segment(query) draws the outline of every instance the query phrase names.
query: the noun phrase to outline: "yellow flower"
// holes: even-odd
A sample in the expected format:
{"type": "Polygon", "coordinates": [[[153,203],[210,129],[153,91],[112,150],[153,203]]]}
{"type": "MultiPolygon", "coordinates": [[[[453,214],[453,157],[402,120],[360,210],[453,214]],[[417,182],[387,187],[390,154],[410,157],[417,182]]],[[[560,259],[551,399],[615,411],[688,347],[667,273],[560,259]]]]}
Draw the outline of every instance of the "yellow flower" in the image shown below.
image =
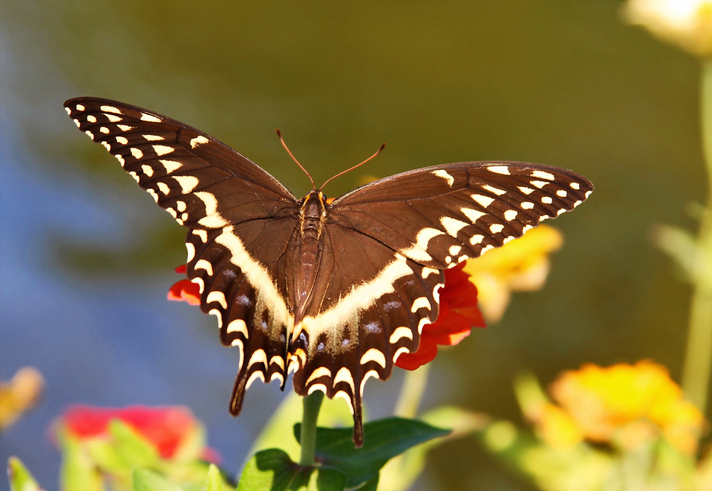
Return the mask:
{"type": "Polygon", "coordinates": [[[42,392],[44,383],[43,378],[37,369],[30,367],[24,367],[17,371],[13,378],[9,382],[0,381],[0,430],[7,428],[11,425],[25,412],[32,408],[37,402],[42,392]]]}
{"type": "Polygon", "coordinates": [[[663,40],[677,44],[687,51],[699,56],[706,57],[712,55],[712,0],[629,0],[624,12],[629,22],[644,26],[654,34],[663,40]]]}
{"type": "Polygon", "coordinates": [[[551,447],[563,449],[571,448],[582,441],[584,437],[583,433],[569,413],[554,404],[546,403],[541,407],[541,411],[536,422],[536,431],[538,436],[551,447]]]}
{"type": "Polygon", "coordinates": [[[501,318],[509,302],[511,291],[535,291],[543,286],[550,268],[548,254],[559,249],[563,243],[563,236],[557,229],[545,225],[541,225],[515,240],[498,249],[490,250],[478,259],[468,261],[463,270],[471,276],[471,281],[478,287],[478,306],[488,321],[495,322],[501,318]]]}
{"type": "Polygon", "coordinates": [[[680,451],[689,454],[694,453],[704,422],[701,412],[687,401],[683,400],[679,386],[672,381],[665,367],[646,361],[640,361],[634,365],[620,364],[605,368],[590,364],[584,365],[580,370],[564,372],[551,386],[551,394],[565,412],[571,415],[586,439],[599,442],[615,442],[626,448],[634,448],[661,435],[680,451]]]}

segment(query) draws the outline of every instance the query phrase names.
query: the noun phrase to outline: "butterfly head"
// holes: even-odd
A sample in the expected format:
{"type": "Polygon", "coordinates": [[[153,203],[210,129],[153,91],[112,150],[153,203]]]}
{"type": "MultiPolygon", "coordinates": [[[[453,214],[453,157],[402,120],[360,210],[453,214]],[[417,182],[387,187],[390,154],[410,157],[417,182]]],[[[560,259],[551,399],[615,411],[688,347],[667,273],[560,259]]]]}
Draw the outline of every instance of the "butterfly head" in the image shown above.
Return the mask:
{"type": "Polygon", "coordinates": [[[326,219],[327,200],[326,196],[320,190],[313,190],[300,201],[300,218],[303,224],[321,222],[326,219]]]}

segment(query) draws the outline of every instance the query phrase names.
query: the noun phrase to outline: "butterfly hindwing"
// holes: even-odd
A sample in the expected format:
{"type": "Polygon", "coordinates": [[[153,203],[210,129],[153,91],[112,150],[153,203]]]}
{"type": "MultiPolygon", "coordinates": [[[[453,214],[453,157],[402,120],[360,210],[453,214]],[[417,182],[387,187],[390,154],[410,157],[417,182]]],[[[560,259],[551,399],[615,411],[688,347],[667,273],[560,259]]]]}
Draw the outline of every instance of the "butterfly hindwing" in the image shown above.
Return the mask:
{"type": "Polygon", "coordinates": [[[189,250],[195,250],[193,257],[189,257],[187,275],[200,286],[202,311],[217,316],[221,340],[224,345],[239,347],[240,359],[230,409],[234,415],[239,414],[245,390],[258,378],[265,382],[277,379],[283,387],[286,380],[289,366],[286,335],[293,325],[292,306],[294,302],[288,276],[284,272],[294,267],[295,252],[298,248],[297,220],[285,218],[277,220],[252,220],[218,231],[190,231],[186,242],[189,250]]]}

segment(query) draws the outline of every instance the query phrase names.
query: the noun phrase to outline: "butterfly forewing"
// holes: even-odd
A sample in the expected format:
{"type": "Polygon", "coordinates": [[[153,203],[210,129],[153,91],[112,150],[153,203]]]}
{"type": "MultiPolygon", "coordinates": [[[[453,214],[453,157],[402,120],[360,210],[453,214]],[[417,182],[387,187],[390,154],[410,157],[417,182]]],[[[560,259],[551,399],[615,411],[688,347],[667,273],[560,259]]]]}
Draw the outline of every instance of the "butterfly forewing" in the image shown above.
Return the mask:
{"type": "Polygon", "coordinates": [[[65,102],[65,108],[77,126],[93,140],[103,145],[150,195],[182,225],[190,228],[186,242],[188,253],[188,276],[200,286],[202,311],[217,316],[223,343],[238,347],[242,354],[231,406],[233,414],[239,413],[244,391],[257,377],[266,380],[286,378],[285,329],[293,323],[286,270],[294,268],[294,231],[298,223],[299,205],[293,195],[273,177],[243,156],[208,135],[180,122],[154,112],[115,101],[92,98],[78,98],[65,102]]]}
{"type": "Polygon", "coordinates": [[[586,199],[593,187],[589,181],[573,172],[548,166],[517,162],[466,162],[425,168],[392,176],[366,185],[344,195],[332,203],[331,218],[337,222],[369,236],[387,245],[395,251],[419,263],[432,268],[443,269],[452,267],[465,259],[478,257],[485,251],[518,237],[544,219],[553,218],[564,212],[569,211],[586,199]]]}
{"type": "Polygon", "coordinates": [[[203,132],[159,114],[137,107],[105,99],[81,98],[66,101],[65,108],[79,128],[106,148],[147,192],[182,225],[190,229],[186,240],[188,277],[200,287],[202,311],[217,316],[222,343],[239,348],[240,362],[229,410],[238,415],[246,390],[254,380],[279,380],[283,386],[291,371],[296,392],[304,395],[320,389],[330,397],[344,397],[354,414],[354,439],[358,446],[362,443],[361,400],[367,378],[388,379],[398,355],[417,350],[423,327],[439,317],[439,290],[444,285],[444,270],[519,236],[542,221],[572,209],[588,197],[593,188],[588,180],[570,171],[534,164],[511,162],[470,162],[429,167],[396,175],[363,186],[326,205],[322,194],[315,190],[300,202],[276,179],[243,156],[203,132]],[[324,212],[306,227],[309,202],[324,212]]]}
{"type": "Polygon", "coordinates": [[[170,118],[144,109],[110,100],[89,98],[77,98],[65,102],[65,108],[77,126],[96,142],[101,143],[151,196],[181,224],[193,228],[220,228],[247,220],[273,217],[297,207],[296,198],[272,176],[238,153],[208,135],[170,118]]]}

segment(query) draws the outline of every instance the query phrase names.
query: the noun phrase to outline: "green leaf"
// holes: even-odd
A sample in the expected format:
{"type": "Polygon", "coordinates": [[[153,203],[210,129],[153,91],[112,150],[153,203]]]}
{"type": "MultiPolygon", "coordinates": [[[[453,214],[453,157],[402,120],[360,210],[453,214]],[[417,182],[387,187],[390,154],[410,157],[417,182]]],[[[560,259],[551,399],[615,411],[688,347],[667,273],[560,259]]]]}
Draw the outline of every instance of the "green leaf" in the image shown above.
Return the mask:
{"type": "Polygon", "coordinates": [[[247,462],[239,481],[236,491],[271,491],[294,490],[307,487],[312,468],[303,469],[292,461],[287,453],[279,449],[267,449],[257,453],[247,462]]]}
{"type": "Polygon", "coordinates": [[[160,460],[160,456],[153,444],[148,441],[135,430],[131,427],[118,419],[113,419],[108,426],[109,433],[113,439],[114,443],[114,449],[123,461],[132,466],[137,467],[146,467],[156,465],[160,460]]]}
{"type": "Polygon", "coordinates": [[[308,491],[343,491],[345,488],[346,476],[337,469],[328,467],[316,467],[313,472],[307,488],[308,491]]]}
{"type": "MultiPolygon", "coordinates": [[[[362,448],[355,448],[352,439],[352,430],[348,428],[333,429],[321,427],[317,429],[316,449],[317,460],[325,465],[337,468],[347,476],[346,488],[356,487],[374,478],[387,461],[410,448],[437,437],[448,435],[450,431],[437,428],[421,421],[401,418],[388,418],[364,424],[364,444],[362,448]]],[[[301,425],[296,424],[294,430],[298,440],[301,425]]]]}
{"type": "Polygon", "coordinates": [[[8,461],[8,474],[10,487],[11,491],[41,491],[41,488],[31,474],[20,460],[15,457],[10,457],[8,461]]]}
{"type": "Polygon", "coordinates": [[[96,438],[83,442],[82,446],[84,447],[89,457],[96,467],[101,468],[103,472],[111,474],[119,474],[123,473],[129,475],[133,467],[130,463],[126,462],[117,451],[116,446],[114,442],[96,438]]]}
{"type": "Polygon", "coordinates": [[[654,241],[658,248],[673,258],[679,267],[683,270],[688,280],[697,277],[696,266],[696,258],[698,254],[698,246],[696,237],[689,231],[680,227],[668,225],[658,225],[654,231],[654,241]]]}
{"type": "Polygon", "coordinates": [[[280,449],[269,449],[258,452],[250,459],[244,469],[236,491],[295,491],[299,490],[310,491],[343,491],[345,487],[346,477],[337,469],[326,467],[302,467],[292,461],[287,453],[280,449]]]}
{"type": "MultiPolygon", "coordinates": [[[[289,438],[284,438],[284,435],[289,434],[296,423],[300,422],[302,418],[302,397],[291,391],[272,416],[250,450],[249,455],[270,448],[279,448],[287,452],[292,460],[298,461],[300,456],[300,447],[296,440],[289,438]]],[[[341,400],[334,400],[325,398],[320,409],[318,420],[318,426],[329,427],[340,425],[348,425],[353,419],[346,403],[341,400]]]]}
{"type": "Polygon", "coordinates": [[[61,490],[70,491],[104,491],[103,479],[101,475],[97,470],[94,463],[89,455],[76,438],[70,436],[64,432],[59,432],[58,436],[60,440],[62,448],[62,465],[60,475],[61,490]]]}
{"type": "Polygon", "coordinates": [[[155,472],[144,469],[137,469],[133,471],[132,484],[133,491],[182,491],[182,488],[170,482],[155,472]]]}
{"type": "Polygon", "coordinates": [[[378,486],[379,482],[379,476],[377,473],[377,475],[365,483],[361,486],[355,489],[354,491],[377,491],[378,486]]]}
{"type": "Polygon", "coordinates": [[[485,415],[469,411],[453,406],[440,406],[420,415],[420,420],[437,427],[448,426],[452,432],[444,438],[434,439],[410,449],[404,453],[390,460],[381,470],[379,474],[379,481],[382,488],[391,491],[404,491],[410,489],[422,471],[425,466],[427,453],[436,447],[453,438],[459,438],[482,429],[488,425],[489,417],[485,415]]]}
{"type": "Polygon", "coordinates": [[[208,469],[207,484],[207,491],[226,491],[230,488],[226,486],[224,480],[217,466],[211,464],[208,469]]]}

